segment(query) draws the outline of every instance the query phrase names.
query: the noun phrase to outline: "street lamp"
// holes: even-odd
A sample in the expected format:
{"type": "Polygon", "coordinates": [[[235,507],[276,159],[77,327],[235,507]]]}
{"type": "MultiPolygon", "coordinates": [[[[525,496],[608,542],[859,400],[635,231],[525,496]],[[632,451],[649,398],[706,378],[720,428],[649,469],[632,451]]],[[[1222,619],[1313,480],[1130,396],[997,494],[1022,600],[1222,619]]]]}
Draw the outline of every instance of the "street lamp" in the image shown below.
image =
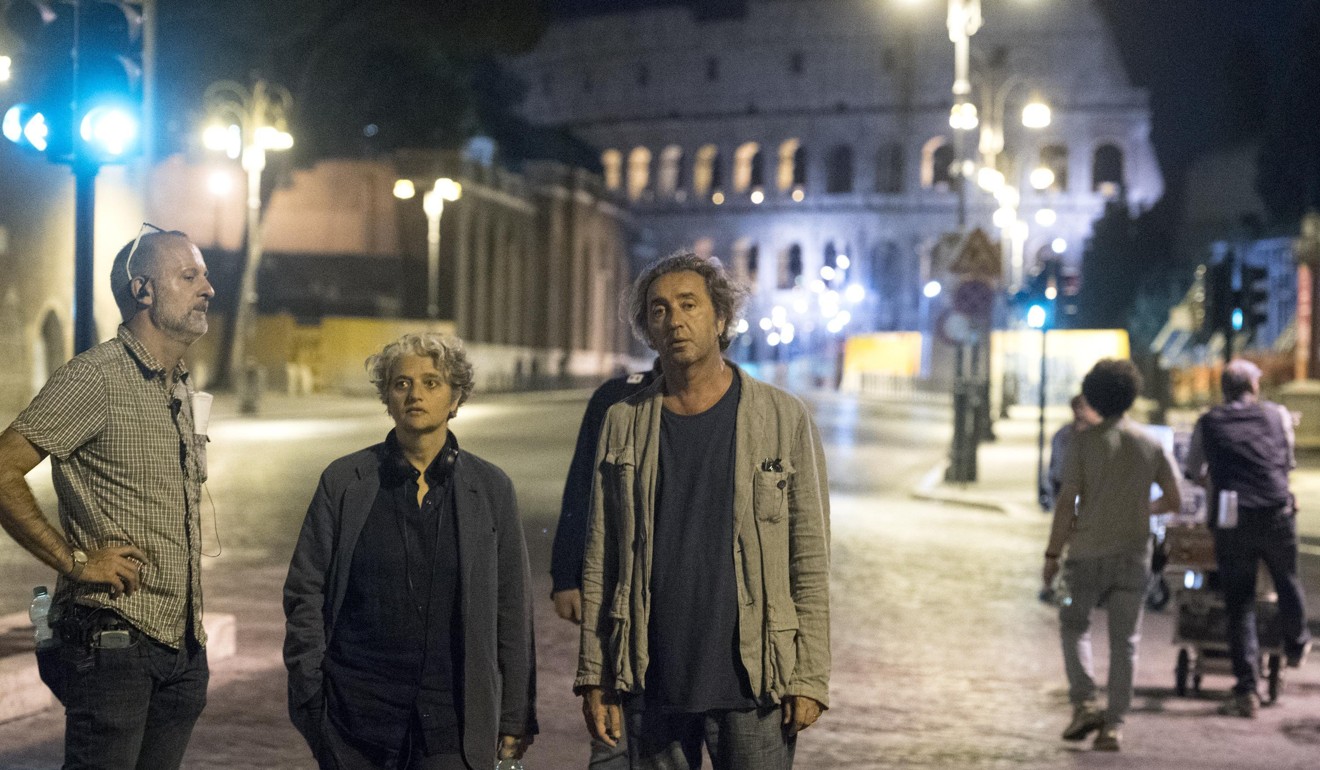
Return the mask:
{"type": "MultiPolygon", "coordinates": [[[[423,194],[423,209],[427,217],[428,226],[427,249],[427,317],[434,320],[439,318],[439,276],[441,219],[446,201],[452,202],[458,200],[462,193],[461,184],[447,177],[435,179],[432,189],[423,194]]],[[[407,200],[415,197],[415,184],[410,180],[401,179],[395,182],[394,193],[399,200],[407,200]]]]}
{"type": "Polygon", "coordinates": [[[1046,400],[1047,370],[1047,334],[1049,326],[1049,306],[1053,298],[1047,300],[1037,300],[1029,306],[1026,315],[1026,321],[1029,328],[1039,329],[1041,333],[1041,345],[1038,404],[1039,408],[1038,461],[1037,488],[1043,492],[1046,488],[1045,462],[1046,400]]]}
{"type": "Polygon", "coordinates": [[[287,132],[287,116],[292,108],[292,97],[286,88],[258,79],[250,90],[234,81],[218,81],[207,88],[203,99],[209,119],[202,141],[208,149],[225,152],[230,159],[239,160],[247,178],[246,217],[246,258],[242,273],[240,293],[227,366],[228,376],[238,378],[241,411],[248,414],[258,411],[260,386],[256,369],[247,365],[255,321],[257,298],[256,279],[262,255],[261,224],[261,175],[265,169],[267,151],[284,151],[293,147],[293,137],[287,132]]]}

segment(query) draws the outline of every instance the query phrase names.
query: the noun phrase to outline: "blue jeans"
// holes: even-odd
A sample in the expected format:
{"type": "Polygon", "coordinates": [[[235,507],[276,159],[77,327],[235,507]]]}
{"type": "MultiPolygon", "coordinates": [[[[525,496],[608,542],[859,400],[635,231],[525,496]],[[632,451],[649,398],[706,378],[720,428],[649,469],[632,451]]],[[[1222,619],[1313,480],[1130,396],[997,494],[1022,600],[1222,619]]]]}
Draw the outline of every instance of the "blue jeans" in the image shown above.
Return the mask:
{"type": "Polygon", "coordinates": [[[1258,562],[1263,561],[1274,583],[1277,595],[1279,629],[1285,654],[1298,654],[1310,638],[1306,623],[1305,599],[1297,573],[1298,551],[1295,517],[1286,510],[1272,512],[1240,511],[1238,527],[1230,529],[1216,529],[1214,535],[1220,585],[1225,601],[1230,659],[1237,682],[1232,690],[1239,694],[1255,692],[1259,675],[1258,666],[1260,657],[1255,602],[1258,562]]]}
{"type": "Polygon", "coordinates": [[[66,709],[65,768],[88,768],[158,770],[179,768],[195,723],[205,706],[209,672],[205,649],[191,641],[178,651],[160,643],[128,626],[128,646],[115,649],[98,649],[67,640],[37,653],[40,676],[66,709]]]}
{"type": "Polygon", "coordinates": [[[1114,727],[1122,724],[1131,704],[1136,657],[1149,570],[1149,554],[1142,552],[1068,560],[1064,566],[1064,577],[1071,595],[1071,603],[1061,608],[1059,614],[1063,655],[1069,684],[1070,701],[1075,706],[1096,700],[1097,687],[1093,677],[1090,617],[1092,610],[1103,605],[1107,610],[1110,662],[1108,676],[1106,722],[1114,727]]]}
{"type": "Polygon", "coordinates": [[[704,743],[714,770],[792,770],[796,737],[788,737],[782,723],[782,709],[777,706],[748,710],[715,710],[698,713],[669,713],[631,708],[625,703],[630,758],[633,770],[699,770],[702,765],[701,747],[704,743]]]}

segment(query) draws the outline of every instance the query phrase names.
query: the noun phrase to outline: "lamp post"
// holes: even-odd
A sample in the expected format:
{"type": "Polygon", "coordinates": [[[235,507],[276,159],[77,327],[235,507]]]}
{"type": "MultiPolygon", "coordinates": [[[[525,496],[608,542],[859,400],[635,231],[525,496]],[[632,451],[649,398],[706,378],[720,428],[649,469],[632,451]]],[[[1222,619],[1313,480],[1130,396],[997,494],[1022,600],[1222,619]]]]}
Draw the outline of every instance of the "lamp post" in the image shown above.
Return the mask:
{"type": "MultiPolygon", "coordinates": [[[[423,194],[423,209],[426,215],[428,224],[427,245],[427,319],[439,319],[439,277],[441,222],[445,201],[453,202],[460,199],[462,192],[462,185],[446,176],[435,180],[431,189],[423,194]]],[[[410,179],[398,179],[394,186],[394,196],[401,200],[409,200],[416,196],[415,184],[410,179]]]]}
{"type": "Polygon", "coordinates": [[[250,90],[234,81],[218,81],[207,88],[204,99],[209,121],[202,137],[207,149],[225,152],[230,159],[239,160],[247,178],[246,209],[246,255],[226,369],[230,378],[237,378],[241,412],[250,414],[258,411],[260,394],[259,371],[248,362],[255,323],[257,300],[256,279],[262,257],[261,180],[268,151],[284,151],[293,147],[293,139],[287,130],[287,116],[292,108],[292,98],[286,88],[257,79],[250,90]]]}
{"type": "Polygon", "coordinates": [[[1028,327],[1039,329],[1041,333],[1040,365],[1038,402],[1039,414],[1037,487],[1042,493],[1046,488],[1045,456],[1047,371],[1047,337],[1049,322],[1049,315],[1046,302],[1035,302],[1028,309],[1026,319],[1028,327]]]}

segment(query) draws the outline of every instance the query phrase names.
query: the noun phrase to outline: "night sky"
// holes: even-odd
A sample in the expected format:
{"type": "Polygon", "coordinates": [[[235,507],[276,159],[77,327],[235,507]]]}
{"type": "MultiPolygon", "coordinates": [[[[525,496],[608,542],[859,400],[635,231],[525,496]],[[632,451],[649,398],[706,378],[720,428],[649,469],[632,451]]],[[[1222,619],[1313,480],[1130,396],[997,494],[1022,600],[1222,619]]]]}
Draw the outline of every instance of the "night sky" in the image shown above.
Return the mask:
{"type": "MultiPolygon", "coordinates": [[[[298,100],[299,164],[327,156],[382,153],[401,146],[455,146],[474,131],[492,134],[508,147],[532,130],[516,118],[522,87],[503,74],[499,59],[531,48],[549,20],[667,5],[686,6],[701,18],[737,17],[752,0],[284,0],[274,3],[251,0],[211,0],[205,3],[161,2],[160,91],[165,152],[183,149],[194,135],[205,85],[223,77],[247,82],[254,72],[288,86],[298,100]],[[379,127],[371,138],[360,135],[367,125],[379,127]]],[[[1320,3],[1315,0],[1031,0],[1038,3],[1095,2],[1110,25],[1132,78],[1151,92],[1152,136],[1167,185],[1175,198],[1188,165],[1210,151],[1251,141],[1262,146],[1261,192],[1278,220],[1289,221],[1305,202],[1320,203],[1320,82],[1320,3]]],[[[988,28],[994,24],[995,5],[1026,0],[983,0],[988,28]]]]}

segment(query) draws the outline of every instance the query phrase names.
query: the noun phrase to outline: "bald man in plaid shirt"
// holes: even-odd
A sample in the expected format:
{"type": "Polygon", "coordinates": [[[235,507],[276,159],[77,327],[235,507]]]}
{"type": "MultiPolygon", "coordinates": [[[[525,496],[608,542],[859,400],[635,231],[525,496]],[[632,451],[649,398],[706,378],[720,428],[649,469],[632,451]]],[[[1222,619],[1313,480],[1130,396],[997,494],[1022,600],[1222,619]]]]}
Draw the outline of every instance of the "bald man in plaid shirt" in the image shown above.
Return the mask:
{"type": "Polygon", "coordinates": [[[115,337],[81,354],[56,371],[37,396],[0,437],[0,524],[21,546],[59,573],[51,616],[57,644],[37,650],[40,675],[66,708],[65,767],[178,768],[205,701],[208,678],[200,580],[199,500],[205,476],[204,442],[193,425],[193,387],[181,359],[190,345],[207,331],[207,310],[214,293],[200,252],[181,232],[145,232],[121,250],[112,267],[111,285],[124,320],[115,337]],[[56,529],[39,508],[24,475],[50,455],[61,524],[56,529]]]}

